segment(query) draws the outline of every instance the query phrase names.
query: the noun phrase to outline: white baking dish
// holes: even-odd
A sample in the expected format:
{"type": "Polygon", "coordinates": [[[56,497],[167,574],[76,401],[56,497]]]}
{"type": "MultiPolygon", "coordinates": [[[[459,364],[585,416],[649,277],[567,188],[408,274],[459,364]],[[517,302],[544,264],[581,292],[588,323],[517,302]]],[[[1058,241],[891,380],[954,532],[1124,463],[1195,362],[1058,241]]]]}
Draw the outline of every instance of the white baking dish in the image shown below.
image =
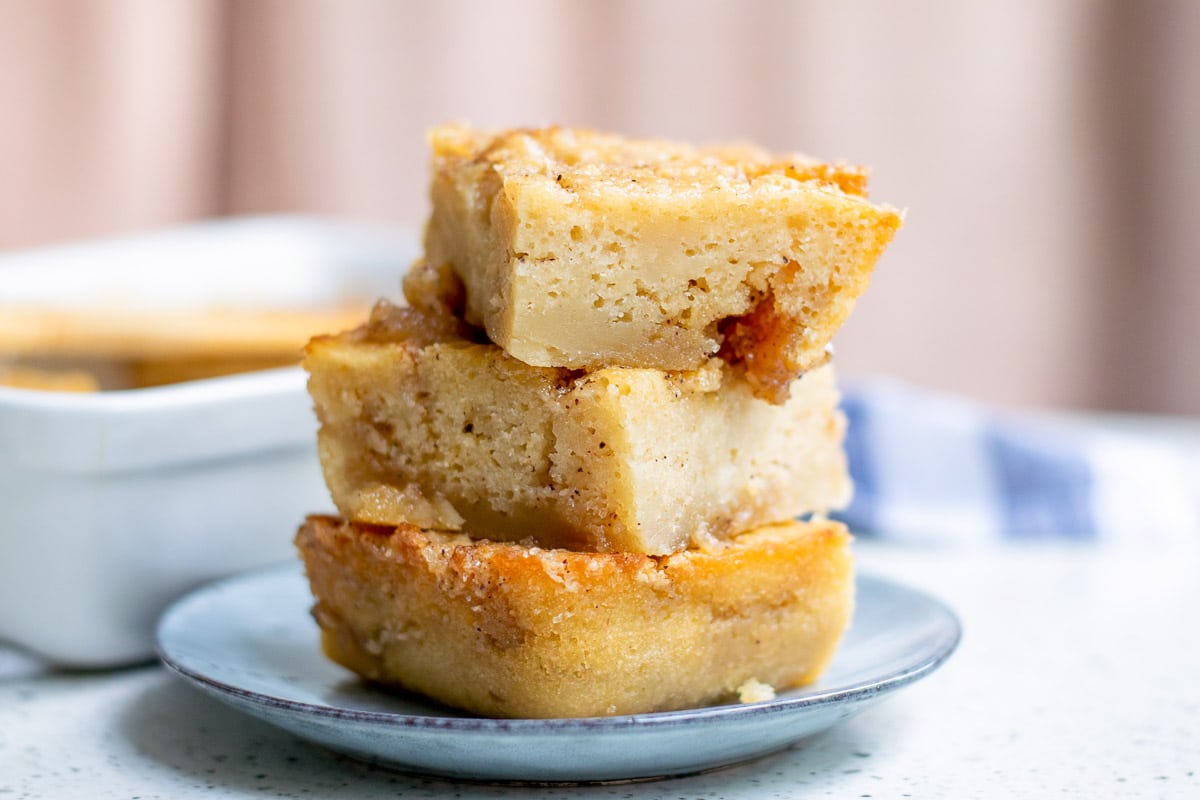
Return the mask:
{"type": "MultiPolygon", "coordinates": [[[[315,424],[301,369],[291,367],[149,388],[78,394],[0,388],[0,639],[8,639],[61,664],[92,667],[131,663],[152,655],[152,629],[159,613],[169,601],[195,585],[227,573],[293,557],[291,536],[305,513],[331,508],[315,455],[315,424]]],[[[52,305],[84,308],[113,296],[159,311],[215,303],[265,309],[325,304],[341,296],[396,296],[401,273],[415,252],[414,237],[398,231],[299,218],[252,218],[212,222],[140,236],[0,256],[0,309],[52,305]]]]}

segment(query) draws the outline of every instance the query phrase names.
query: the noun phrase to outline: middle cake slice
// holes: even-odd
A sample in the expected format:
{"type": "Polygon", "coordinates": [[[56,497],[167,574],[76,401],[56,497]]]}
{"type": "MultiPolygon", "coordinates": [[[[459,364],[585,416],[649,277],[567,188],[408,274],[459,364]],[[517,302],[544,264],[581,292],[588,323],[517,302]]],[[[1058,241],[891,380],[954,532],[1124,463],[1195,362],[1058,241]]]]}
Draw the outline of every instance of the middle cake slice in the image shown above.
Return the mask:
{"type": "Polygon", "coordinates": [[[588,372],[529,366],[493,344],[472,339],[459,321],[385,303],[378,305],[367,323],[353,332],[317,338],[307,347],[305,363],[320,424],[319,449],[327,483],[340,514],[354,521],[461,531],[474,537],[580,550],[661,554],[709,544],[759,525],[843,506],[851,493],[842,444],[844,427],[831,365],[811,370],[795,381],[788,402],[777,406],[755,397],[748,385],[720,360],[694,372],[672,372],[635,368],[605,368],[588,372]]]}

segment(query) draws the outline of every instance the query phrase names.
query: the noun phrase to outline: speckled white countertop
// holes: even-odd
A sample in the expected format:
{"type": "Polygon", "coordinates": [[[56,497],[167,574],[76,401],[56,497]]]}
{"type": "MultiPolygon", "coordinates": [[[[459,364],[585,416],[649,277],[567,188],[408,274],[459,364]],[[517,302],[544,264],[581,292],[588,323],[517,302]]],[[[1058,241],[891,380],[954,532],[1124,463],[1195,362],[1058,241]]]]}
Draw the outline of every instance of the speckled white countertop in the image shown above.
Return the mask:
{"type": "Polygon", "coordinates": [[[322,750],[201,695],[157,666],[93,673],[56,672],[12,650],[0,650],[0,798],[377,797],[456,797],[777,798],[829,796],[859,798],[1005,797],[1200,798],[1200,547],[1164,552],[1124,549],[1041,547],[925,551],[859,542],[861,568],[920,586],[945,600],[960,615],[965,631],[960,649],[939,672],[850,720],[781,754],[706,775],[643,784],[537,789],[464,784],[389,773],[322,750]]]}

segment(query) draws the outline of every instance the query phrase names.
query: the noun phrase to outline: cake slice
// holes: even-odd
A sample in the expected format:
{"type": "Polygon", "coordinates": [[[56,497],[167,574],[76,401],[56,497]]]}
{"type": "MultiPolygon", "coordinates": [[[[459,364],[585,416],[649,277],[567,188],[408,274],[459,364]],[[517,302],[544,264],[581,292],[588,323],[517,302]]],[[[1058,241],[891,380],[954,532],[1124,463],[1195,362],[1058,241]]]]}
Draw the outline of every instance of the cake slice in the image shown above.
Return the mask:
{"type": "Polygon", "coordinates": [[[583,553],[473,540],[461,535],[424,531],[412,525],[370,526],[328,517],[309,517],[296,538],[316,600],[314,610],[326,655],[367,679],[418,692],[443,703],[485,716],[542,718],[616,715],[676,709],[757,696],[814,681],[826,666],[850,618],[853,596],[849,536],[840,524],[827,521],[780,523],[746,533],[707,551],[691,550],[663,557],[618,553],[583,553]]]}
{"type": "Polygon", "coordinates": [[[795,376],[824,362],[827,346],[866,286],[875,263],[902,221],[898,211],[865,200],[866,174],[862,168],[823,164],[798,155],[774,156],[748,146],[698,148],[657,140],[631,140],[589,131],[555,128],[485,133],[451,125],[433,131],[432,213],[426,231],[426,256],[405,281],[409,303],[422,308],[446,302],[510,354],[530,365],[579,369],[619,366],[673,370],[696,369],[716,355],[743,370],[756,395],[781,403],[795,376]]]}
{"type": "Polygon", "coordinates": [[[586,372],[529,366],[490,343],[470,340],[457,320],[384,303],[377,306],[367,324],[352,332],[312,340],[304,361],[320,426],[317,443],[326,481],[339,512],[351,520],[391,525],[409,522],[425,528],[462,531],[471,536],[581,550],[660,554],[707,544],[762,524],[844,506],[851,487],[841,446],[844,428],[831,364],[799,377],[786,404],[774,405],[755,397],[746,382],[720,360],[692,373],[616,367],[586,372]]]}

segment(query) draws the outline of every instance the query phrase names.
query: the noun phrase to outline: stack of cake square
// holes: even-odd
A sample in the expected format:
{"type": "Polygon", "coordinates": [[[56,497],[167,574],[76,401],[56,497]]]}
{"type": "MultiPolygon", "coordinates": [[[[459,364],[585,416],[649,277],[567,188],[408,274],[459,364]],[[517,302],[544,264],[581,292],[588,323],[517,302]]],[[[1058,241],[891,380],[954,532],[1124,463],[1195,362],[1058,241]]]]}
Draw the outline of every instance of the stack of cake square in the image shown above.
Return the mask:
{"type": "Polygon", "coordinates": [[[297,534],[327,655],[360,674],[489,717],[578,717],[676,709],[729,700],[754,700],[815,679],[830,659],[851,614],[853,587],[849,534],[822,515],[845,504],[850,492],[829,346],[902,219],[896,210],[867,201],[865,170],[792,156],[775,157],[749,146],[696,147],[559,128],[490,132],[450,126],[433,131],[432,214],[426,229],[424,258],[404,278],[405,307],[380,302],[362,328],[312,340],[304,360],[320,425],[318,443],[324,474],[340,517],[311,516],[297,534]]]}

